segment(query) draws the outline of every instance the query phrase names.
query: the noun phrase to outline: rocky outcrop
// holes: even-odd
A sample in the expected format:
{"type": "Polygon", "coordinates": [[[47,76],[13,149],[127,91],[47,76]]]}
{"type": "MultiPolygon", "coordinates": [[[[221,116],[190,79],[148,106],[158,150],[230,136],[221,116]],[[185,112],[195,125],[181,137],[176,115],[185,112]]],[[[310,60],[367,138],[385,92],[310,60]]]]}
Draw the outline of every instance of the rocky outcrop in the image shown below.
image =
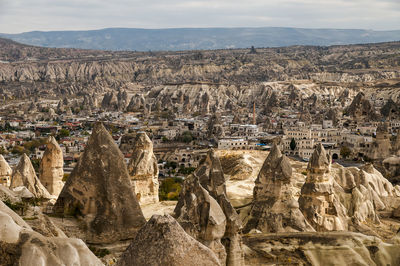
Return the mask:
{"type": "Polygon", "coordinates": [[[62,237],[46,237],[39,233],[33,231],[31,227],[20,217],[7,207],[4,203],[0,201],[0,252],[2,265],[42,265],[46,266],[57,265],[103,265],[99,259],[92,253],[82,240],[62,237]]]}
{"type": "Polygon", "coordinates": [[[36,175],[35,171],[29,158],[26,154],[22,155],[18,164],[14,170],[12,175],[10,188],[13,189],[23,186],[27,188],[36,198],[44,198],[49,199],[52,197],[42,184],[36,175]]]}
{"type": "Polygon", "coordinates": [[[50,194],[58,196],[62,189],[64,185],[62,180],[64,175],[63,167],[64,163],[63,158],[63,154],[61,149],[54,137],[49,137],[47,142],[47,146],[42,158],[40,166],[40,173],[39,175],[41,183],[43,184],[50,194]]]}
{"type": "Polygon", "coordinates": [[[299,205],[293,189],[295,181],[292,176],[292,167],[288,158],[284,155],[282,155],[277,145],[274,144],[260,171],[255,183],[253,195],[253,200],[249,219],[246,225],[244,232],[248,232],[252,230],[258,230],[264,233],[272,233],[292,231],[314,231],[313,227],[307,221],[299,209],[299,205]]]}
{"type": "Polygon", "coordinates": [[[13,204],[18,203],[20,203],[22,200],[17,193],[11,190],[7,187],[3,185],[1,185],[0,188],[0,200],[5,202],[9,202],[13,204]]]}
{"type": "Polygon", "coordinates": [[[316,231],[340,231],[347,230],[348,226],[347,215],[346,216],[347,211],[335,193],[335,181],[331,174],[331,162],[322,144],[318,144],[307,166],[307,178],[301,190],[301,195],[298,201],[300,209],[306,218],[307,220],[316,231]]]}
{"type": "Polygon", "coordinates": [[[243,237],[245,244],[249,247],[246,251],[246,264],[251,265],[341,265],[398,265],[400,261],[400,254],[398,250],[400,247],[400,242],[397,236],[392,239],[389,243],[383,241],[376,237],[352,232],[302,232],[298,233],[257,234],[250,234],[243,237]]]}
{"type": "Polygon", "coordinates": [[[384,122],[379,124],[376,131],[376,137],[371,145],[369,150],[368,153],[368,157],[374,160],[382,160],[390,156],[390,152],[392,148],[390,139],[391,135],[388,130],[388,123],[384,122]]]}
{"type": "Polygon", "coordinates": [[[226,261],[226,252],[221,240],[225,233],[227,221],[226,216],[216,200],[210,195],[206,189],[201,186],[199,179],[196,175],[191,175],[186,178],[181,191],[180,196],[173,215],[187,233],[211,249],[217,256],[221,265],[225,265],[226,261]]]}
{"type": "Polygon", "coordinates": [[[360,121],[364,120],[368,121],[369,120],[376,120],[378,117],[372,105],[366,97],[364,93],[363,92],[359,92],[350,105],[345,109],[345,113],[350,116],[360,121]]]}
{"type": "Polygon", "coordinates": [[[391,156],[383,160],[382,164],[383,168],[385,174],[388,178],[393,184],[400,184],[400,157],[398,156],[391,156]]]}
{"type": "Polygon", "coordinates": [[[72,214],[83,217],[85,223],[86,241],[90,243],[111,243],[123,239],[133,238],[137,231],[145,222],[141,209],[131,189],[128,172],[121,152],[109,133],[101,123],[97,123],[94,127],[84,152],[76,166],[72,172],[58,198],[54,208],[55,212],[60,213],[72,214]]]}
{"type": "Polygon", "coordinates": [[[3,185],[7,187],[10,185],[10,179],[12,174],[12,170],[10,166],[9,166],[7,162],[1,154],[0,156],[0,185],[3,185]]]}
{"type": "Polygon", "coordinates": [[[159,201],[158,194],[158,190],[159,186],[158,177],[159,172],[157,164],[157,160],[153,152],[153,144],[145,132],[139,132],[136,136],[133,144],[132,151],[132,156],[128,165],[128,170],[132,184],[132,188],[139,202],[143,204],[155,203],[159,201]]]}
{"type": "Polygon", "coordinates": [[[244,265],[244,260],[241,242],[241,237],[239,234],[242,227],[242,223],[235,209],[234,209],[227,196],[226,189],[226,182],[219,158],[212,149],[209,150],[205,159],[193,174],[199,178],[201,186],[206,189],[213,198],[217,201],[226,217],[226,226],[225,233],[222,239],[222,243],[224,244],[227,255],[226,265],[244,265]]]}
{"type": "Polygon", "coordinates": [[[153,215],[149,221],[139,230],[137,235],[118,262],[118,266],[143,265],[169,265],[173,266],[188,265],[221,265],[215,254],[208,248],[187,234],[175,219],[168,215],[161,216],[159,215],[153,215]]]}

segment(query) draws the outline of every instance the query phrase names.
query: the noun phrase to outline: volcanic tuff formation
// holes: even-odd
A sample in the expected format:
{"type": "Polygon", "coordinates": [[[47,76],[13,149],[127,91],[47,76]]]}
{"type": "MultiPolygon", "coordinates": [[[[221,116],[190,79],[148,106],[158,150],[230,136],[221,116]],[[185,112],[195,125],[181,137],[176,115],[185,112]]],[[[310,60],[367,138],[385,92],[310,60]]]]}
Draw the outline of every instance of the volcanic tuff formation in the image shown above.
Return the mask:
{"type": "Polygon", "coordinates": [[[366,266],[375,265],[380,266],[395,265],[399,265],[400,259],[400,254],[398,250],[400,247],[400,235],[393,237],[388,243],[383,241],[376,237],[363,235],[363,234],[351,232],[302,232],[298,233],[256,234],[250,234],[243,237],[245,243],[251,250],[246,257],[246,261],[247,265],[329,265],[361,265],[366,266]]]}
{"type": "Polygon", "coordinates": [[[62,237],[47,237],[37,232],[33,231],[31,227],[20,217],[7,207],[4,203],[0,201],[0,249],[1,265],[41,265],[45,266],[62,265],[87,265],[98,266],[103,265],[99,259],[92,253],[82,240],[62,237]]]}
{"type": "Polygon", "coordinates": [[[159,170],[158,172],[157,160],[153,152],[153,144],[145,132],[139,132],[136,136],[132,149],[132,156],[129,162],[128,167],[128,171],[131,179],[132,187],[134,193],[141,204],[155,203],[158,202],[158,191],[159,187],[158,178],[159,170]]]}
{"type": "Polygon", "coordinates": [[[149,221],[139,230],[135,238],[122,256],[118,263],[119,266],[142,265],[169,265],[173,266],[190,265],[221,265],[215,254],[208,248],[187,234],[175,219],[168,215],[161,216],[159,215],[153,215],[149,221]]]}
{"type": "Polygon", "coordinates": [[[199,178],[201,186],[206,189],[209,193],[218,203],[224,212],[226,219],[226,226],[225,233],[222,239],[222,243],[224,244],[227,255],[226,265],[244,265],[244,258],[242,249],[240,232],[242,227],[241,221],[236,211],[233,207],[228,198],[226,192],[226,182],[219,158],[212,149],[209,150],[205,159],[193,174],[199,178]]]}
{"type": "Polygon", "coordinates": [[[82,215],[86,224],[86,241],[92,243],[111,243],[123,239],[133,238],[137,231],[145,222],[141,209],[131,189],[128,172],[121,152],[109,133],[101,123],[97,123],[93,128],[93,132],[88,141],[86,149],[80,159],[67,181],[55,205],[55,211],[58,212],[78,215],[82,215]]]}
{"type": "Polygon", "coordinates": [[[63,158],[63,154],[61,149],[54,137],[49,137],[47,142],[47,146],[42,158],[40,166],[40,172],[39,176],[42,183],[46,188],[50,194],[57,196],[59,195],[64,185],[62,181],[64,174],[63,167],[64,163],[63,158]]]}
{"type": "Polygon", "coordinates": [[[23,154],[20,159],[18,164],[14,170],[12,175],[10,188],[13,189],[23,186],[27,188],[36,198],[46,198],[48,199],[52,197],[42,184],[36,175],[35,171],[29,158],[26,154],[23,154]]]}
{"type": "Polygon", "coordinates": [[[294,185],[292,175],[292,167],[288,158],[284,155],[282,155],[277,145],[274,144],[260,171],[255,183],[252,205],[249,218],[244,231],[248,232],[253,229],[266,233],[288,232],[295,231],[314,231],[313,227],[309,224],[299,209],[299,205],[293,190],[294,185]]]}
{"type": "Polygon", "coordinates": [[[0,184],[2,184],[8,187],[10,184],[10,180],[12,173],[12,169],[2,155],[0,153],[0,184]]]}
{"type": "Polygon", "coordinates": [[[376,137],[370,147],[368,157],[374,160],[378,159],[382,160],[390,156],[391,148],[392,150],[391,144],[391,140],[390,142],[391,135],[388,130],[388,123],[384,122],[379,124],[376,130],[376,137]]]}
{"type": "Polygon", "coordinates": [[[223,211],[216,200],[210,195],[206,189],[201,186],[198,175],[192,174],[186,178],[181,191],[179,199],[174,211],[174,216],[186,232],[193,237],[211,249],[218,256],[221,265],[225,265],[227,255],[224,247],[221,242],[222,237],[225,235],[227,220],[223,211]]]}
{"type": "Polygon", "coordinates": [[[346,210],[342,203],[334,192],[335,181],[331,174],[331,163],[329,157],[322,144],[318,144],[307,166],[307,179],[301,190],[301,195],[299,199],[299,203],[300,209],[310,224],[318,231],[337,231],[348,230],[346,210]]]}

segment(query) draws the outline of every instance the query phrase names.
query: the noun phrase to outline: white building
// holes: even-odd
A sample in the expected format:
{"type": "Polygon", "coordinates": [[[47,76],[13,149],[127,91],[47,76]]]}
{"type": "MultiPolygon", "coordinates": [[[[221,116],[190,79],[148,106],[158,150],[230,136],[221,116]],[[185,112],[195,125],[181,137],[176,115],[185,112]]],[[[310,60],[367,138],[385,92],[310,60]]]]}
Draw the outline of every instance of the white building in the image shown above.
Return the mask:
{"type": "Polygon", "coordinates": [[[218,149],[229,150],[240,150],[247,149],[248,147],[248,141],[244,139],[220,139],[218,142],[218,149]]]}

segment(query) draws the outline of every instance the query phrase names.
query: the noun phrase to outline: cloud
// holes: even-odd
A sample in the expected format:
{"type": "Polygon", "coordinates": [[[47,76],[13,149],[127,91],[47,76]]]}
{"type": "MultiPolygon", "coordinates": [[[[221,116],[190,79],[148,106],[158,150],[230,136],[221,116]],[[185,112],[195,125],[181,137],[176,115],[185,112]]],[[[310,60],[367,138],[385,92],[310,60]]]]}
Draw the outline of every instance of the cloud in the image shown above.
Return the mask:
{"type": "Polygon", "coordinates": [[[267,0],[172,0],[168,1],[162,0],[116,0],[112,1],[106,0],[20,0],[6,1],[0,0],[0,32],[12,33],[36,30],[77,30],[96,29],[110,27],[164,28],[179,27],[218,27],[277,26],[315,28],[358,28],[384,30],[400,29],[400,0],[267,0]]]}

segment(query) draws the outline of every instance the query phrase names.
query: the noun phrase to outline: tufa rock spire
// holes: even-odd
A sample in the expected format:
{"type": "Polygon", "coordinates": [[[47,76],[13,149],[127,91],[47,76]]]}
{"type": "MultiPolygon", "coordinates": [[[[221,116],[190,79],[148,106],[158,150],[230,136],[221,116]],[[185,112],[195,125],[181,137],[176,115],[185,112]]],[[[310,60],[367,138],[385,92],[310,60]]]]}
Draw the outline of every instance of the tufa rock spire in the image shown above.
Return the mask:
{"type": "Polygon", "coordinates": [[[301,195],[299,199],[299,205],[301,210],[308,221],[316,231],[341,231],[346,230],[348,226],[347,217],[347,210],[340,201],[334,190],[335,181],[330,171],[331,171],[330,159],[328,159],[327,154],[322,144],[318,144],[308,164],[307,169],[308,172],[306,180],[301,189],[301,195]]]}
{"type": "Polygon", "coordinates": [[[292,189],[293,185],[292,181],[292,167],[289,160],[286,156],[281,154],[281,152],[276,144],[274,144],[260,171],[256,180],[253,195],[253,201],[250,213],[250,217],[246,225],[244,232],[248,232],[254,229],[258,230],[264,233],[273,233],[291,231],[315,231],[306,220],[299,208],[296,197],[292,189]]]}
{"type": "Polygon", "coordinates": [[[153,152],[153,144],[152,142],[145,132],[139,132],[136,136],[132,151],[132,156],[128,165],[128,170],[133,188],[134,193],[141,204],[154,203],[159,202],[158,193],[159,185],[158,180],[158,176],[159,172],[157,164],[157,160],[153,152]]]}
{"type": "Polygon", "coordinates": [[[0,184],[1,184],[7,187],[10,185],[10,180],[12,173],[12,169],[2,155],[0,153],[0,184]]]}
{"type": "Polygon", "coordinates": [[[26,187],[36,198],[46,198],[48,199],[52,197],[37,177],[35,171],[29,158],[25,153],[21,157],[19,162],[13,172],[10,188],[13,189],[22,186],[26,187]]]}
{"type": "Polygon", "coordinates": [[[244,258],[241,240],[239,233],[242,227],[241,221],[235,209],[234,209],[227,196],[226,189],[226,182],[220,161],[212,148],[208,152],[206,157],[200,166],[195,170],[194,175],[198,177],[202,187],[206,189],[209,193],[218,203],[225,215],[227,223],[224,236],[221,240],[225,247],[227,255],[227,265],[244,265],[244,258]]]}
{"type": "Polygon", "coordinates": [[[54,137],[50,136],[47,142],[47,146],[40,164],[40,172],[39,176],[42,183],[46,188],[50,194],[58,196],[62,189],[64,185],[62,181],[64,173],[63,168],[64,161],[63,160],[63,154],[61,149],[54,137]]]}
{"type": "Polygon", "coordinates": [[[118,263],[119,266],[126,266],[135,265],[139,266],[152,265],[168,265],[172,266],[189,265],[221,265],[216,256],[211,250],[186,233],[176,220],[169,215],[153,215],[149,221],[141,228],[135,238],[122,256],[118,263]]]}
{"type": "Polygon", "coordinates": [[[94,126],[92,135],[89,139],[85,150],[78,163],[72,172],[65,185],[55,205],[55,211],[59,213],[65,213],[83,216],[86,223],[86,241],[90,243],[111,243],[123,239],[133,238],[137,231],[145,222],[143,214],[130,186],[129,175],[121,152],[109,133],[101,123],[98,123],[94,126]]]}
{"type": "Polygon", "coordinates": [[[221,242],[221,238],[224,236],[227,222],[223,211],[216,200],[211,196],[206,189],[201,186],[199,179],[194,173],[186,178],[181,191],[179,199],[174,211],[174,216],[187,233],[211,249],[218,256],[221,265],[225,265],[226,261],[226,252],[224,247],[221,242]]]}

